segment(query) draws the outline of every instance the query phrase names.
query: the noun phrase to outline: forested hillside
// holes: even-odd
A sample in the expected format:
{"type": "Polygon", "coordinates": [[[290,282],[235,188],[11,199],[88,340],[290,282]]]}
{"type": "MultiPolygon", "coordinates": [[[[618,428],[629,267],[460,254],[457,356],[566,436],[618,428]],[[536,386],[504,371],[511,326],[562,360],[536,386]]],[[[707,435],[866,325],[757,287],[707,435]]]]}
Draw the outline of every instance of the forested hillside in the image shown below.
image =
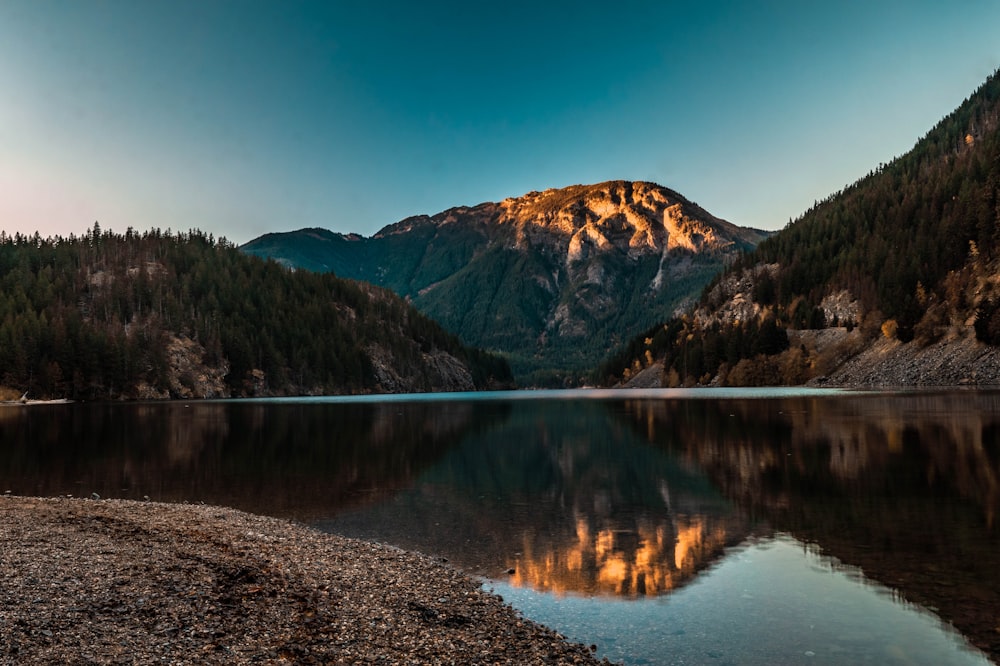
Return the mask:
{"type": "Polygon", "coordinates": [[[81,237],[0,236],[0,400],[21,397],[90,399],[243,396],[469,389],[510,382],[510,372],[504,360],[467,348],[389,291],[324,274],[291,271],[274,262],[244,255],[234,245],[197,231],[111,234],[95,226],[81,237]]]}
{"type": "Polygon", "coordinates": [[[509,360],[520,384],[558,386],[579,384],[608,350],[693,301],[710,278],[742,250],[754,247],[767,233],[734,225],[715,217],[678,193],[653,183],[611,181],[529,193],[500,202],[453,208],[431,216],[414,216],[389,226],[369,238],[314,229],[261,236],[240,248],[249,254],[270,257],[296,268],[333,272],[341,276],[368,281],[393,290],[468,344],[500,352],[509,360]]]}
{"type": "Polygon", "coordinates": [[[735,270],[745,269],[757,264],[779,264],[766,295],[790,323],[795,320],[788,313],[796,300],[803,297],[807,306],[819,305],[824,297],[843,288],[859,300],[862,312],[880,311],[897,322],[901,339],[911,339],[918,324],[927,312],[930,300],[948,300],[944,282],[949,272],[963,267],[973,253],[986,260],[996,257],[1000,235],[998,220],[1000,198],[1000,81],[995,74],[968,100],[917,143],[911,151],[816,205],[781,233],[763,242],[755,253],[747,256],[735,270]]]}
{"type": "MultiPolygon", "coordinates": [[[[829,371],[846,357],[879,338],[923,346],[973,333],[982,343],[1000,343],[1000,287],[997,280],[1000,239],[1000,79],[996,74],[903,156],[879,166],[857,182],[825,199],[739,260],[705,289],[698,308],[689,316],[651,329],[606,362],[598,372],[602,381],[626,380],[654,362],[662,362],[665,375],[682,384],[717,378],[738,383],[796,383],[829,371]],[[788,330],[835,328],[860,334],[824,356],[803,342],[777,361],[774,355],[789,347],[788,330]],[[754,364],[747,361],[763,356],[772,359],[754,364]],[[743,361],[741,373],[727,374],[743,361]]],[[[792,334],[793,340],[813,340],[792,334]]]]}

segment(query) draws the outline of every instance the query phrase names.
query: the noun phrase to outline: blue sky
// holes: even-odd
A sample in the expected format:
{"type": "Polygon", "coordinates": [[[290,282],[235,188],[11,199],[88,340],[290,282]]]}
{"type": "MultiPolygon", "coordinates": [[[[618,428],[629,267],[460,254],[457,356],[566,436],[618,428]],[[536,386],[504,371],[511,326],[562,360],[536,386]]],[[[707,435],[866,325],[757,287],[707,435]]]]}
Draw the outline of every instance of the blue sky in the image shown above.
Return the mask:
{"type": "Polygon", "coordinates": [[[1000,64],[1000,4],[997,0],[792,2],[421,2],[304,2],[293,0],[0,0],[0,230],[48,234],[82,233],[97,221],[106,229],[198,228],[241,244],[263,233],[315,226],[368,235],[407,216],[520,195],[528,191],[615,179],[654,181],[678,191],[716,215],[740,224],[775,230],[819,200],[904,151],[977,88],[1000,64]]]}

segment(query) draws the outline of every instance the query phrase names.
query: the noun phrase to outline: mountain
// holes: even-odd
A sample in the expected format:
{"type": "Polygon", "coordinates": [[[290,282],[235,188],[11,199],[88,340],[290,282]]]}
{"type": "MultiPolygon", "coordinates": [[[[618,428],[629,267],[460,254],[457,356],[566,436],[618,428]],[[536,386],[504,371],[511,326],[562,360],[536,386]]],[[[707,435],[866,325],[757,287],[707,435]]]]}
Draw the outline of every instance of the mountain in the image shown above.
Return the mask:
{"type": "Polygon", "coordinates": [[[995,346],[1000,342],[1000,76],[995,72],[980,88],[901,157],[881,165],[855,183],[825,199],[721,273],[705,291],[697,307],[686,317],[651,328],[604,364],[599,375],[606,383],[642,381],[647,384],[716,383],[797,383],[807,381],[847,384],[1000,384],[1000,357],[995,346]]]}
{"type": "Polygon", "coordinates": [[[102,232],[97,224],[83,237],[45,239],[0,233],[0,400],[47,397],[89,399],[128,398],[173,398],[463,390],[510,384],[510,369],[502,359],[462,346],[457,339],[388,290],[328,275],[289,271],[282,266],[240,253],[235,246],[195,231],[174,235],[155,230],[141,235],[130,229],[124,235],[102,232]]]}
{"type": "Polygon", "coordinates": [[[504,353],[521,383],[576,381],[613,347],[690,303],[713,274],[764,239],[767,233],[734,225],[713,216],[675,192],[652,183],[613,181],[535,192],[500,202],[453,208],[432,216],[414,216],[389,226],[369,238],[314,229],[264,235],[240,248],[248,254],[273,258],[286,265],[370,282],[390,289],[411,301],[418,309],[469,344],[504,353]]]}

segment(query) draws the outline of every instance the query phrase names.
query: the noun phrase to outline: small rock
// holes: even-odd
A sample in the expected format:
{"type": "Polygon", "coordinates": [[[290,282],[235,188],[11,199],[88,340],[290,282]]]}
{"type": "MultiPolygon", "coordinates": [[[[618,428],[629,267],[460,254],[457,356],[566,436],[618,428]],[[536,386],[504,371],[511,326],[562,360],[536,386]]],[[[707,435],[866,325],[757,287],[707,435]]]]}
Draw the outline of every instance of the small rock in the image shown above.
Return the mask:
{"type": "Polygon", "coordinates": [[[101,499],[101,497],[98,493],[94,492],[92,492],[90,496],[91,498],[92,499],[97,500],[101,499]]]}
{"type": "Polygon", "coordinates": [[[510,568],[505,572],[509,575],[513,575],[516,574],[516,569],[514,568],[510,568]]]}

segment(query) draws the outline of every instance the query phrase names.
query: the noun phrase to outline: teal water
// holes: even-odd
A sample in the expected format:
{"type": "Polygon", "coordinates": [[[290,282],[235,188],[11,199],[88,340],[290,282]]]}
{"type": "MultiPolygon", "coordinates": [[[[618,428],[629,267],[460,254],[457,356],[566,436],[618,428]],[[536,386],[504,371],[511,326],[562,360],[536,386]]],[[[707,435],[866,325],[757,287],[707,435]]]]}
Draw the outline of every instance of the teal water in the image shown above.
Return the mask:
{"type": "Polygon", "coordinates": [[[843,389],[834,389],[797,386],[783,387],[759,387],[737,388],[730,387],[655,389],[549,389],[439,393],[355,395],[246,399],[221,400],[216,402],[226,402],[268,404],[344,404],[359,403],[364,404],[467,401],[494,402],[553,400],[605,401],[619,401],[625,397],[631,400],[638,399],[669,400],[678,399],[703,400],[736,399],[740,400],[815,397],[829,397],[835,395],[864,395],[871,392],[843,389]]]}
{"type": "Polygon", "coordinates": [[[529,616],[575,640],[598,645],[597,654],[617,663],[642,664],[990,664],[986,656],[970,647],[959,633],[931,613],[900,599],[893,591],[865,578],[859,570],[831,563],[812,548],[783,533],[770,538],[751,540],[727,553],[720,562],[687,587],[673,594],[639,600],[555,595],[492,580],[487,587],[529,616]]]}
{"type": "Polygon", "coordinates": [[[742,663],[981,663],[1000,654],[1000,536],[995,523],[1000,500],[1000,393],[968,391],[884,394],[792,389],[680,391],[573,391],[167,403],[56,405],[0,408],[0,491],[40,495],[66,494],[212,503],[298,520],[326,530],[392,544],[442,557],[482,579],[526,615],[627,664],[742,663]]]}

